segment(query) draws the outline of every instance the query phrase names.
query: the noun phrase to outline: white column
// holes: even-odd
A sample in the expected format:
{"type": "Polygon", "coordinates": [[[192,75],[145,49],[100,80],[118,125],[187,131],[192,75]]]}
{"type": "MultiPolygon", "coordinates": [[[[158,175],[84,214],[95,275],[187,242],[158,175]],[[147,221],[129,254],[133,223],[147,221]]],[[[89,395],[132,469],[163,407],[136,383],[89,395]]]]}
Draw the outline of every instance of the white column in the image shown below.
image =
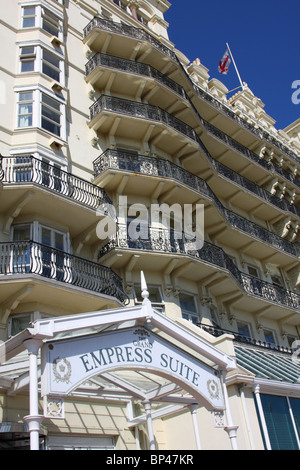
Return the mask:
{"type": "Polygon", "coordinates": [[[199,429],[197,419],[197,414],[198,404],[194,404],[190,406],[190,409],[192,417],[194,431],[197,449],[198,450],[202,450],[201,445],[199,433],[199,429]]]}
{"type": "Polygon", "coordinates": [[[226,411],[227,425],[225,429],[229,436],[232,448],[232,450],[238,450],[237,437],[237,432],[238,426],[233,424],[233,422],[230,408],[228,395],[227,391],[227,387],[225,381],[225,375],[223,371],[222,374],[222,378],[223,390],[225,405],[226,411]]]}
{"type": "Polygon", "coordinates": [[[30,435],[30,450],[39,450],[39,437],[40,425],[43,419],[43,415],[39,415],[38,402],[38,367],[37,358],[39,349],[42,345],[42,341],[33,339],[31,339],[24,342],[28,350],[29,354],[29,375],[30,381],[29,388],[30,398],[29,415],[24,417],[24,421],[27,423],[30,435]]]}
{"type": "Polygon", "coordinates": [[[251,450],[255,450],[255,445],[254,443],[252,431],[249,418],[249,414],[248,414],[246,402],[244,390],[243,385],[240,390],[242,405],[244,413],[247,429],[250,442],[251,450]]]}
{"type": "Polygon", "coordinates": [[[254,392],[258,409],[259,413],[260,420],[263,431],[264,436],[267,449],[267,450],[271,450],[271,445],[268,432],[266,423],[263,409],[260,396],[260,386],[256,385],[254,389],[254,392]]]}
{"type": "Polygon", "coordinates": [[[143,401],[144,409],[145,407],[147,426],[148,430],[148,434],[150,445],[150,450],[154,450],[156,449],[155,444],[155,440],[154,436],[152,419],[151,408],[151,404],[149,401],[145,401],[144,403],[143,401]]]}

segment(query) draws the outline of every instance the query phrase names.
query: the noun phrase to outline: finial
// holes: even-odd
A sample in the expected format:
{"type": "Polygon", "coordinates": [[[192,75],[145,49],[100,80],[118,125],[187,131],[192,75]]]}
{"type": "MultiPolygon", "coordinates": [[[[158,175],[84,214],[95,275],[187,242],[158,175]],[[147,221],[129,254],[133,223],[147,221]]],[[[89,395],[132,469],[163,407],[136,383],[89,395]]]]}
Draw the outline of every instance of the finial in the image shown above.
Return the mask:
{"type": "Polygon", "coordinates": [[[149,297],[149,293],[147,288],[147,284],[145,278],[144,273],[145,272],[141,271],[141,295],[145,302],[146,301],[147,301],[149,297]]]}

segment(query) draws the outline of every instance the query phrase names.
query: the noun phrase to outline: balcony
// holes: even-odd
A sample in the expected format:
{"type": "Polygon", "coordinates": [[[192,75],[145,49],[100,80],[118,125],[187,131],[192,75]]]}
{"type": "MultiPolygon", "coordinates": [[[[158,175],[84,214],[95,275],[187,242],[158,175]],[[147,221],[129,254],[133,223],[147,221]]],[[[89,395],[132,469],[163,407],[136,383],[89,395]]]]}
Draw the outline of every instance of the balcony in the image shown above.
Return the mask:
{"type": "MultiPolygon", "coordinates": [[[[34,284],[36,279],[41,279],[47,281],[43,285],[43,290],[36,289],[35,301],[38,301],[40,294],[42,301],[50,300],[52,296],[59,296],[61,290],[70,286],[77,288],[69,293],[76,298],[81,294],[83,303],[87,301],[87,291],[97,295],[98,299],[98,305],[100,305],[99,296],[105,297],[104,301],[110,304],[127,303],[127,296],[123,290],[122,281],[120,277],[113,271],[109,268],[90,261],[53,248],[48,246],[30,241],[19,242],[0,243],[0,285],[6,285],[6,294],[12,295],[12,284],[19,290],[19,286],[28,283],[34,284]]],[[[67,309],[68,300],[68,296],[64,296],[63,305],[67,309]]],[[[6,296],[2,288],[1,298],[6,296]]]]}
{"type": "Polygon", "coordinates": [[[179,152],[185,145],[187,148],[187,153],[192,150],[187,147],[197,148],[199,144],[199,139],[194,129],[180,120],[158,107],[125,99],[103,95],[90,107],[90,121],[89,125],[96,133],[99,129],[101,134],[111,137],[117,136],[122,139],[134,139],[142,144],[148,141],[149,145],[156,145],[168,153],[179,152]]]}
{"type": "Polygon", "coordinates": [[[114,22],[103,18],[94,17],[84,29],[84,43],[90,47],[93,51],[106,52],[112,55],[116,55],[141,61],[145,60],[155,66],[160,65],[163,69],[166,65],[170,66],[170,61],[177,65],[177,59],[176,54],[146,30],[121,23],[114,22]]]}
{"type": "Polygon", "coordinates": [[[24,216],[34,213],[43,215],[54,214],[57,223],[67,227],[73,237],[79,237],[90,227],[98,223],[100,214],[96,212],[99,207],[103,205],[108,208],[108,215],[115,216],[110,210],[112,202],[103,189],[46,162],[30,156],[13,156],[11,157],[0,157],[0,181],[3,185],[3,189],[0,194],[2,211],[6,216],[4,231],[8,234],[10,226],[17,215],[22,212],[24,216]]]}
{"type": "MultiPolygon", "coordinates": [[[[300,295],[268,282],[240,271],[235,264],[222,248],[207,242],[198,250],[191,249],[190,242],[185,240],[184,233],[179,239],[172,231],[149,227],[148,239],[133,239],[129,237],[127,226],[119,224],[117,234],[99,251],[99,259],[104,258],[113,251],[120,253],[119,264],[122,251],[132,254],[138,252],[143,252],[148,256],[147,269],[157,269],[158,261],[162,273],[169,267],[170,256],[175,259],[181,258],[182,264],[175,265],[180,273],[181,268],[185,267],[185,276],[196,282],[200,283],[214,277],[214,283],[211,292],[220,298],[221,303],[225,298],[229,293],[247,311],[262,309],[261,301],[272,303],[271,316],[274,320],[277,315],[280,319],[283,313],[282,307],[298,312],[300,307],[300,295]],[[201,268],[193,263],[189,263],[184,266],[186,256],[195,262],[201,262],[201,268]],[[231,281],[235,281],[237,291],[233,291],[234,285],[231,281]],[[216,282],[216,269],[220,277],[216,282]],[[237,296],[238,292],[245,294],[237,296]],[[165,253],[165,259],[161,255],[165,253]],[[158,259],[156,255],[160,255],[158,259]]],[[[127,264],[129,258],[125,256],[122,263],[127,264]]]]}
{"type": "MultiPolygon", "coordinates": [[[[107,150],[94,161],[94,176],[99,181],[99,176],[109,170],[114,170],[133,174],[135,178],[135,188],[141,188],[137,183],[137,175],[142,175],[166,179],[172,179],[187,187],[192,191],[210,200],[214,205],[225,222],[232,228],[241,233],[239,237],[235,236],[234,240],[229,230],[227,236],[222,235],[223,239],[230,247],[234,241],[233,247],[236,249],[245,245],[245,235],[262,242],[263,258],[274,253],[274,249],[295,257],[299,255],[300,251],[298,242],[294,244],[275,234],[253,222],[225,208],[205,181],[199,177],[181,167],[167,160],[154,157],[147,157],[120,150],[107,150]],[[268,250],[271,246],[272,250],[268,250]]],[[[228,169],[226,173],[227,178],[229,173],[232,180],[237,179],[235,173],[228,169]]],[[[206,231],[210,234],[209,219],[205,219],[206,231]]],[[[225,173],[224,167],[216,163],[216,168],[225,173]]],[[[184,195],[180,194],[180,201],[184,201],[184,195]]],[[[280,262],[284,264],[284,260],[280,258],[280,262]]],[[[148,187],[148,193],[151,194],[151,190],[148,187]]],[[[242,176],[238,181],[243,181],[242,176]]],[[[178,202],[178,194],[177,200],[172,202],[178,202]]],[[[186,203],[191,202],[186,199],[186,203]]]]}

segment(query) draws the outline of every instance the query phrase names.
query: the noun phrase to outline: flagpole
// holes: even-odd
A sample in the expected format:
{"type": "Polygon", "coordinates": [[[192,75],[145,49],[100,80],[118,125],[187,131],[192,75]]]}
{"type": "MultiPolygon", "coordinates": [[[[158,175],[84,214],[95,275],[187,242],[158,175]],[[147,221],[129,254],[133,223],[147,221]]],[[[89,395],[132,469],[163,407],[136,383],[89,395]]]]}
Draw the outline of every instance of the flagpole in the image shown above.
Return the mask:
{"type": "Polygon", "coordinates": [[[242,89],[244,89],[244,86],[242,81],[238,70],[234,59],[229,46],[227,42],[226,45],[230,54],[231,58],[235,68],[236,72],[238,76],[239,81],[241,85],[242,89]]]}

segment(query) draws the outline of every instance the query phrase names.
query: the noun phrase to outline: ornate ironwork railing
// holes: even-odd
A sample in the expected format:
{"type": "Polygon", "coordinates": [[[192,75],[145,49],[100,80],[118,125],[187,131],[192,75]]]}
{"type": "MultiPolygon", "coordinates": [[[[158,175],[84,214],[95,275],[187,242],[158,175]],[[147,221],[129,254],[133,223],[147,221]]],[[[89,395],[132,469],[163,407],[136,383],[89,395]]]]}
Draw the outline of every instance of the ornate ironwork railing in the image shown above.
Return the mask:
{"type": "Polygon", "coordinates": [[[98,29],[120,35],[135,39],[139,41],[146,41],[157,50],[165,55],[174,61],[178,61],[177,60],[176,54],[152,35],[148,32],[141,28],[138,28],[121,23],[117,23],[107,19],[96,17],[94,17],[84,29],[84,38],[94,29],[98,29]]]}
{"type": "Polygon", "coordinates": [[[108,149],[94,161],[94,173],[95,177],[108,169],[116,169],[165,178],[172,178],[179,181],[192,189],[209,198],[213,201],[221,214],[231,226],[249,235],[265,242],[278,249],[288,253],[294,256],[298,256],[300,252],[299,243],[292,243],[247,219],[225,208],[204,180],[181,167],[167,160],[154,157],[146,157],[141,155],[133,154],[128,151],[114,150],[108,149]]]}
{"type": "MultiPolygon", "coordinates": [[[[249,131],[260,140],[265,140],[279,149],[283,153],[293,160],[298,163],[298,157],[294,152],[265,130],[261,128],[258,129],[235,113],[227,106],[215,98],[206,91],[196,85],[191,79],[174,52],[146,31],[142,29],[120,23],[116,23],[110,20],[94,17],[84,30],[84,37],[86,37],[94,28],[146,41],[161,52],[177,63],[191,84],[195,92],[200,98],[204,99],[208,102],[220,112],[238,123],[242,127],[249,131]]],[[[293,177],[293,175],[282,168],[274,162],[268,162],[258,157],[258,155],[251,151],[244,146],[210,124],[210,131],[214,136],[228,137],[228,142],[238,151],[244,154],[248,149],[248,156],[261,165],[269,169],[274,168],[280,175],[300,187],[300,180],[293,177]]],[[[203,122],[209,124],[204,119],[203,122]]]]}
{"type": "Polygon", "coordinates": [[[233,336],[235,342],[244,344],[245,345],[253,346],[283,353],[290,354],[294,353],[294,349],[267,342],[265,341],[257,340],[249,336],[244,335],[234,331],[222,328],[217,326],[205,324],[201,323],[196,324],[205,331],[216,337],[218,337],[224,334],[229,334],[233,336]]]}
{"type": "MultiPolygon", "coordinates": [[[[31,156],[14,156],[10,157],[2,157],[2,182],[5,184],[20,184],[33,183],[56,193],[73,201],[93,209],[98,209],[103,203],[109,208],[112,203],[105,191],[101,188],[91,183],[69,173],[64,171],[57,167],[31,156]]],[[[1,175],[1,165],[0,167],[0,177],[1,175]]]]}
{"type": "Polygon", "coordinates": [[[193,128],[176,118],[159,107],[143,103],[139,103],[134,101],[105,95],[102,95],[98,100],[94,102],[90,108],[90,119],[93,120],[101,111],[109,111],[123,114],[134,117],[155,121],[169,126],[186,137],[190,138],[198,143],[199,139],[193,128]]]}
{"type": "Polygon", "coordinates": [[[167,87],[171,90],[185,99],[189,99],[183,87],[178,84],[151,66],[147,64],[142,63],[131,60],[113,56],[97,52],[88,62],[86,65],[86,77],[94,70],[99,66],[103,66],[116,69],[122,71],[147,77],[155,79],[163,85],[167,87]]]}
{"type": "Polygon", "coordinates": [[[82,258],[78,257],[72,255],[45,245],[30,241],[0,243],[0,283],[1,281],[1,275],[33,274],[58,281],[92,291],[97,293],[114,297],[123,303],[127,302],[128,298],[124,291],[121,278],[113,271],[109,268],[82,258]]]}
{"type": "Polygon", "coordinates": [[[202,248],[198,250],[192,249],[190,242],[185,240],[184,233],[179,237],[171,230],[153,228],[149,228],[147,239],[138,238],[134,239],[129,236],[128,229],[126,225],[119,224],[116,236],[111,238],[105,246],[99,251],[99,259],[111,251],[117,248],[122,249],[139,250],[153,252],[179,254],[187,255],[217,267],[225,270],[230,273],[246,294],[265,300],[273,302],[282,306],[298,310],[300,307],[300,295],[268,282],[240,271],[230,257],[226,254],[222,248],[205,241],[202,248]]]}

